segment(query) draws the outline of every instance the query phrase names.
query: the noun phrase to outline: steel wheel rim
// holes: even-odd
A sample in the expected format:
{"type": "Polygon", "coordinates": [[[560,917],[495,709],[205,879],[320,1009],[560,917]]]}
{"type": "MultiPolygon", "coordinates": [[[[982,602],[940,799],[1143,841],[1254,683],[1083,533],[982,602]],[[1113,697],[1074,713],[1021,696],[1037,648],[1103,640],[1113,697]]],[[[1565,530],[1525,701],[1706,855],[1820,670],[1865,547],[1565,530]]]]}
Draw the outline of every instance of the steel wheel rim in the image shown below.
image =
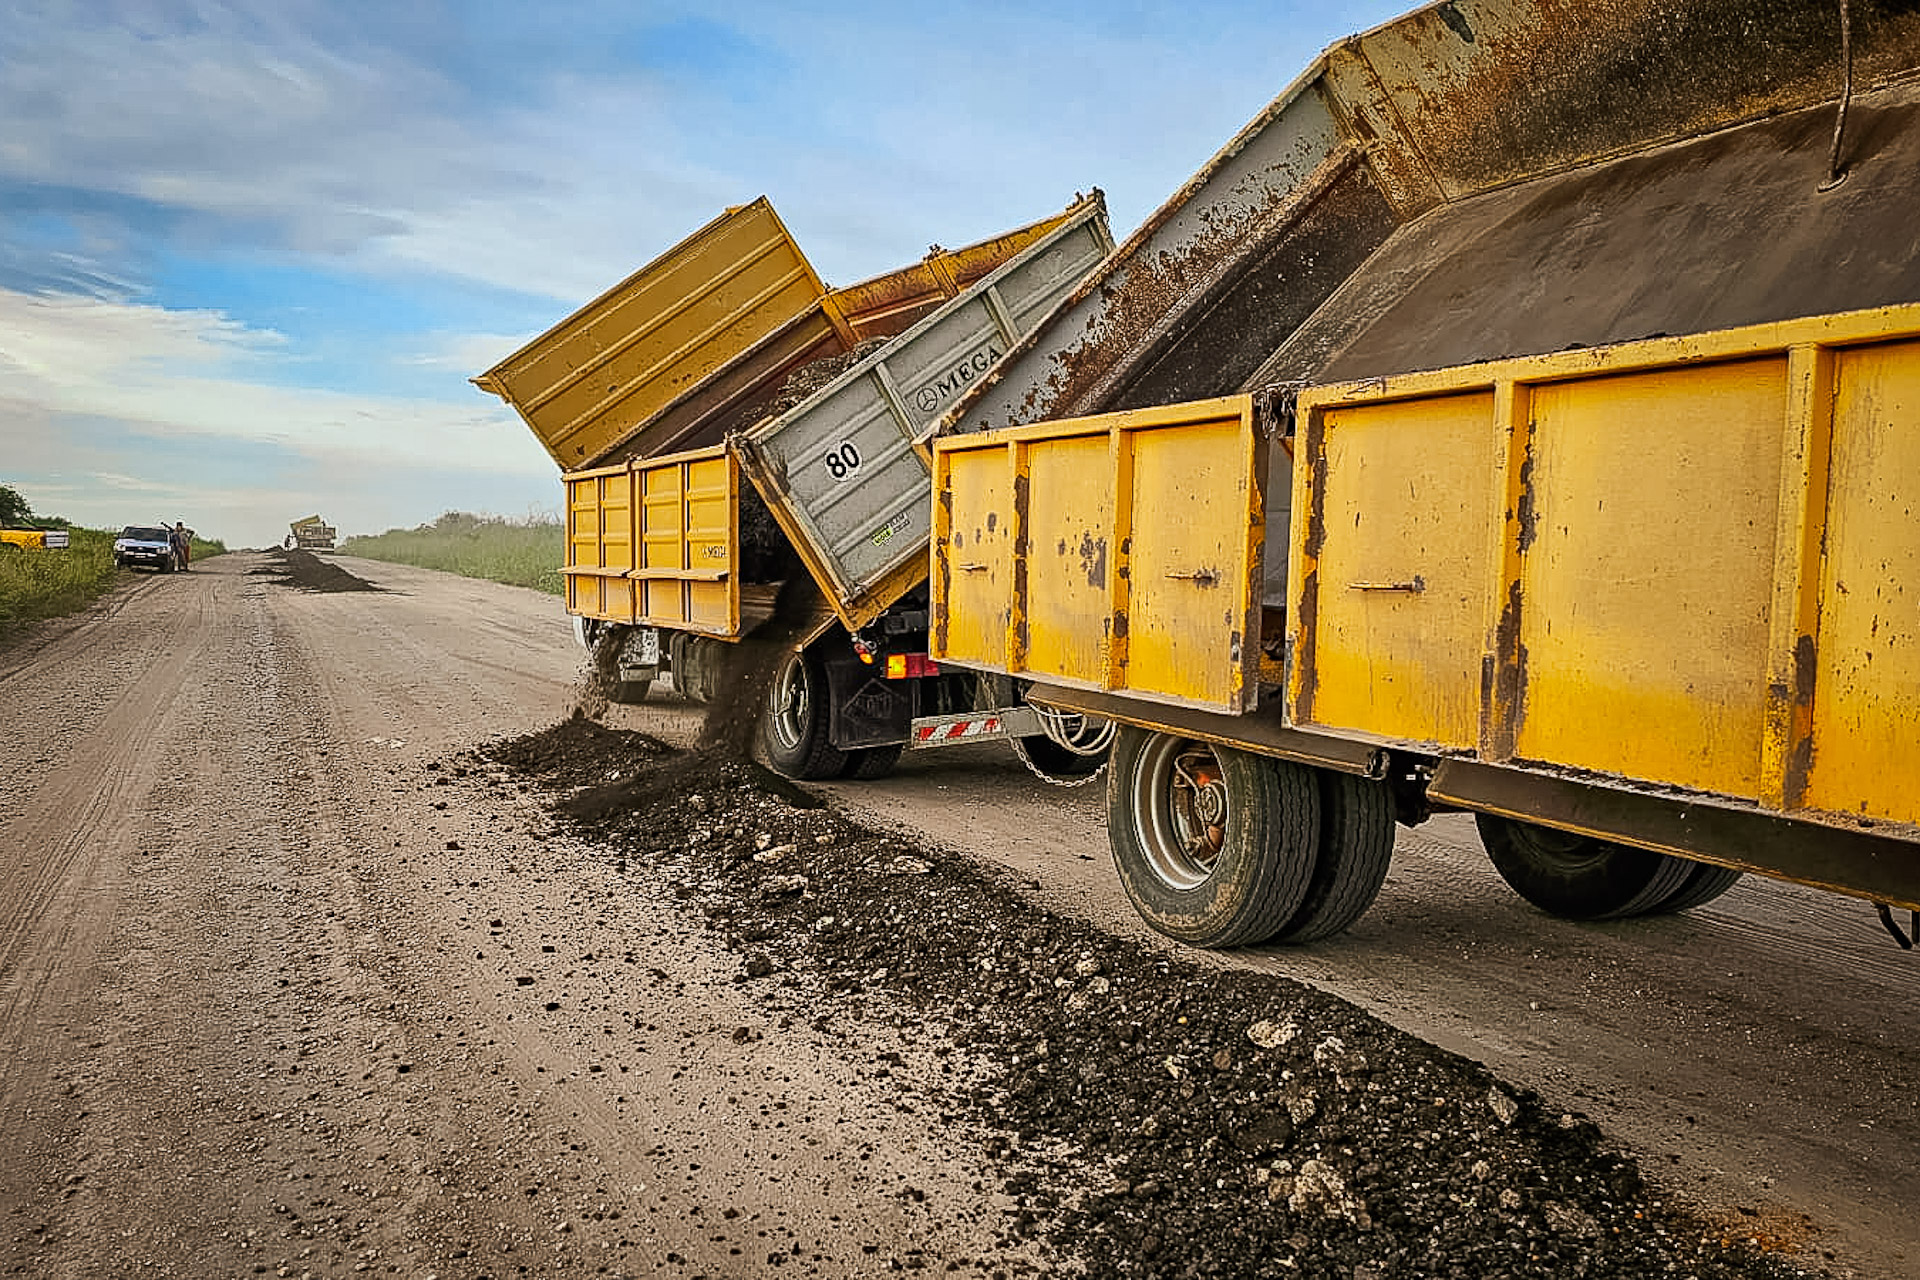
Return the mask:
{"type": "Polygon", "coordinates": [[[781,667],[776,677],[769,705],[770,725],[775,740],[784,751],[797,750],[803,740],[810,717],[810,701],[801,655],[793,654],[781,667]]]}
{"type": "Polygon", "coordinates": [[[1217,868],[1231,811],[1231,800],[1217,754],[1206,744],[1156,735],[1130,776],[1137,842],[1153,875],[1171,889],[1186,891],[1205,885],[1217,868]]]}

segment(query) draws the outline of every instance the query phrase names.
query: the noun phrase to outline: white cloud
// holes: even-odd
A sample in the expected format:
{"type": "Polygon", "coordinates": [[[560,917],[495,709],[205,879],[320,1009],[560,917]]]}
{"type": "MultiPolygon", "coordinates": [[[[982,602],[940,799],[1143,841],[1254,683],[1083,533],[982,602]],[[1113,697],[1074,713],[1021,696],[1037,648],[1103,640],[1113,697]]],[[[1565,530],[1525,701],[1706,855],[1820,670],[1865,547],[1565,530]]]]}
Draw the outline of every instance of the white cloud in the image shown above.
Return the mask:
{"type": "Polygon", "coordinates": [[[519,475],[538,472],[544,457],[516,418],[478,393],[460,402],[356,394],[275,383],[279,335],[253,330],[215,312],[188,312],[75,297],[49,298],[0,289],[0,369],[5,369],[8,397],[47,414],[80,415],[124,422],[149,435],[273,444],[309,459],[395,467],[428,464],[519,475]]]}

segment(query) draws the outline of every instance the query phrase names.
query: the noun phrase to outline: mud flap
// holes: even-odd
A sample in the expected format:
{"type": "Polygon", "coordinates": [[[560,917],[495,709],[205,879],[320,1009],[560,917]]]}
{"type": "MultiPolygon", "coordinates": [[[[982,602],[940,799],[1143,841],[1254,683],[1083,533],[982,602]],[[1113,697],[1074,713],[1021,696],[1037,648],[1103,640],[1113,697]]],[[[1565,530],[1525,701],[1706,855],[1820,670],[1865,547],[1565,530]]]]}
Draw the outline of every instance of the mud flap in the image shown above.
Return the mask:
{"type": "Polygon", "coordinates": [[[906,742],[915,709],[915,680],[886,681],[875,668],[851,656],[829,659],[824,665],[831,699],[829,734],[831,744],[842,751],[906,742]]]}

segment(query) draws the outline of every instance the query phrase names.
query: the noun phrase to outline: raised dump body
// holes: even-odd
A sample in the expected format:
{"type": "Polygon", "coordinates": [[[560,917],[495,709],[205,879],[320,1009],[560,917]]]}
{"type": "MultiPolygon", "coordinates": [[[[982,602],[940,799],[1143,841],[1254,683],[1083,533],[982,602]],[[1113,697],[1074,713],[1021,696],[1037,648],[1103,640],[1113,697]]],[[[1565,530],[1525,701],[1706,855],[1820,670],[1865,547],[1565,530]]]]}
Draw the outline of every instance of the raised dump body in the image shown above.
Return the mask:
{"type": "Polygon", "coordinates": [[[716,443],[731,429],[745,424],[794,369],[822,357],[845,353],[866,339],[896,335],[1068,216],[1056,216],[958,250],[935,249],[921,262],[837,291],[825,286],[765,197],[725,213],[473,381],[513,406],[563,471],[716,443]]]}
{"type": "Polygon", "coordinates": [[[286,544],[289,549],[334,550],[337,530],[316,514],[290,522],[290,534],[286,544]]]}
{"type": "Polygon", "coordinates": [[[755,486],[849,631],[863,628],[926,576],[925,541],[929,512],[926,462],[919,447],[944,409],[984,374],[1113,250],[1103,198],[1098,192],[1078,201],[1059,224],[962,293],[800,404],[732,438],[755,486]]]}
{"type": "MultiPolygon", "coordinates": [[[[1904,3],[1853,4],[1846,38],[1833,0],[1694,0],[1569,6],[1548,0],[1462,0],[1425,7],[1329,49],[1142,226],[1067,302],[943,417],[940,432],[974,431],[1243,392],[1281,383],[1357,378],[1900,303],[1920,292],[1920,10],[1904,3]]],[[[1278,545],[1269,549],[1269,601],[1284,598],[1278,545]]]]}

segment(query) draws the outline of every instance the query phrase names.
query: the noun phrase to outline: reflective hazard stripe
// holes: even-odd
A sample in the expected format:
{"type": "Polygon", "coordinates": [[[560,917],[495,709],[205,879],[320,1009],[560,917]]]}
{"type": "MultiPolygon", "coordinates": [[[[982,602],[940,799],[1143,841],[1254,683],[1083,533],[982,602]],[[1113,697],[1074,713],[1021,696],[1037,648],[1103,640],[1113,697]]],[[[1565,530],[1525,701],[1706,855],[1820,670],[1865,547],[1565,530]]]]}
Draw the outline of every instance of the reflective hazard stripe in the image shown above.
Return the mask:
{"type": "Polygon", "coordinates": [[[979,719],[957,721],[953,723],[918,726],[914,732],[914,741],[918,744],[953,741],[973,737],[999,733],[1003,725],[999,716],[990,716],[979,719]]]}

